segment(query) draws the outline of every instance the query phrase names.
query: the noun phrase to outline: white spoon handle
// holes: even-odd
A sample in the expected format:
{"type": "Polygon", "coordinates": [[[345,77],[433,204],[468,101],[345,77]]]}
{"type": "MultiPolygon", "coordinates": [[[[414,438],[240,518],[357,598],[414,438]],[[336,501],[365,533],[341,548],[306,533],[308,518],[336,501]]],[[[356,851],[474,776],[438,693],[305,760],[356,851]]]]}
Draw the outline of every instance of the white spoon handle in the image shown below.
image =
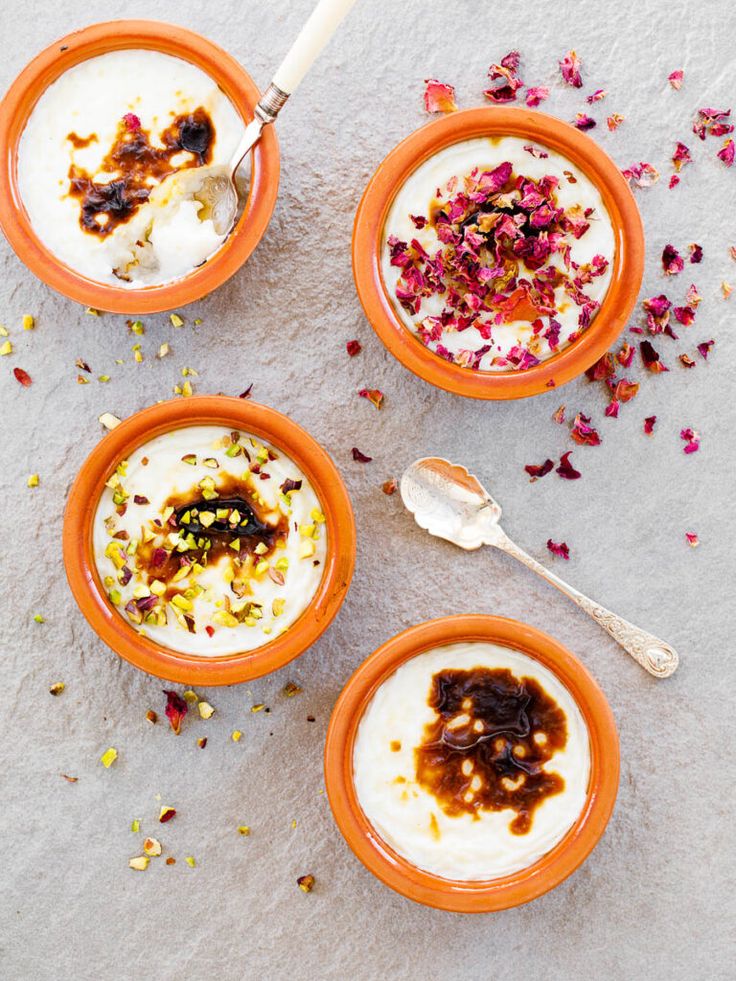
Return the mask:
{"type": "Polygon", "coordinates": [[[658,678],[666,678],[676,670],[679,660],[677,652],[668,644],[598,604],[568,584],[516,545],[499,529],[500,535],[491,543],[514,557],[570,598],[599,624],[632,657],[652,675],[658,678]]]}
{"type": "Polygon", "coordinates": [[[308,71],[353,5],[357,0],[320,0],[278,69],[273,78],[273,84],[285,94],[292,95],[308,71]]]}

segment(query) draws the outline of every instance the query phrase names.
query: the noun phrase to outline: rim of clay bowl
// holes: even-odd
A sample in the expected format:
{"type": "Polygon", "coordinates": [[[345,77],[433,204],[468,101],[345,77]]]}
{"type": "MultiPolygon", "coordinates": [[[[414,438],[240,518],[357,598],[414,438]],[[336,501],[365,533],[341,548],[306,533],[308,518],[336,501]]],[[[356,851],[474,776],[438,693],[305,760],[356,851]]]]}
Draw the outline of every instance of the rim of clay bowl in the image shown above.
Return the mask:
{"type": "Polygon", "coordinates": [[[93,281],[73,270],[56,257],[35,233],[21,199],[17,179],[17,158],[20,139],[30,114],[43,92],[65,71],[90,58],[120,49],[140,48],[170,54],[197,66],[218,84],[247,125],[261,93],[249,75],[231,55],[205,37],[177,25],[147,20],[121,20],[95,24],[62,37],[38,54],[18,75],[0,104],[0,226],[15,253],[34,275],[65,296],[81,304],[110,312],[129,314],[160,312],[183,306],[217,289],[243,265],[258,244],[268,224],[276,202],[280,170],[278,142],[273,126],[267,126],[252,152],[252,182],[244,209],[232,233],[213,256],[189,274],[168,284],[128,290],[93,281]]]}
{"type": "Polygon", "coordinates": [[[492,912],[527,903],[556,887],[582,864],[603,834],[615,803],[619,777],[619,743],[613,714],[598,684],[575,656],[550,635],[519,621],[491,615],[465,614],[428,621],[409,628],[384,643],[359,666],[345,686],[334,707],[328,729],[325,750],[326,789],[337,826],[356,857],[386,885],[409,899],[438,909],[469,913],[492,912]],[[358,728],[365,710],[379,687],[399,666],[420,653],[439,646],[472,641],[492,642],[525,653],[552,671],[573,697],[585,720],[590,740],[591,767],[586,802],[573,827],[553,849],[532,865],[513,874],[485,881],[448,880],[417,868],[392,849],[373,828],[361,809],[353,781],[353,751],[358,728]]]}
{"type": "Polygon", "coordinates": [[[384,159],[369,182],[356,213],[352,243],[353,272],[357,291],[367,318],[388,350],[408,369],[435,386],[460,395],[481,399],[504,400],[537,395],[573,380],[598,360],[620,336],[634,307],[643,276],[645,249],[643,228],[639,211],[629,186],[615,163],[592,139],[569,124],[543,113],[519,108],[483,107],[459,111],[429,122],[399,143],[384,159]],[[524,371],[492,372],[473,371],[445,361],[428,349],[403,323],[385,287],[381,270],[382,240],[385,221],[396,194],[413,171],[427,159],[450,145],[483,136],[515,136],[543,145],[565,156],[591,180],[602,196],[614,230],[615,250],[611,282],[597,315],[578,340],[539,365],[524,371]]]}
{"type": "Polygon", "coordinates": [[[348,494],[338,470],[326,451],[302,428],[280,412],[263,405],[226,396],[197,396],[186,399],[167,401],[136,412],[103,437],[84,462],[69,494],[63,523],[63,556],[68,582],[78,606],[94,631],[115,653],[142,670],[169,681],[203,685],[226,685],[253,679],[276,670],[306,651],[328,627],[345,599],[353,573],[356,544],[354,518],[348,494]],[[313,486],[326,518],[327,550],[322,578],[315,594],[303,613],[285,632],[256,649],[230,655],[200,656],[175,651],[140,635],[108,599],[97,570],[93,550],[93,524],[103,485],[118,463],[138,447],[165,432],[200,425],[221,425],[227,429],[238,429],[264,439],[281,449],[298,465],[313,486]]]}

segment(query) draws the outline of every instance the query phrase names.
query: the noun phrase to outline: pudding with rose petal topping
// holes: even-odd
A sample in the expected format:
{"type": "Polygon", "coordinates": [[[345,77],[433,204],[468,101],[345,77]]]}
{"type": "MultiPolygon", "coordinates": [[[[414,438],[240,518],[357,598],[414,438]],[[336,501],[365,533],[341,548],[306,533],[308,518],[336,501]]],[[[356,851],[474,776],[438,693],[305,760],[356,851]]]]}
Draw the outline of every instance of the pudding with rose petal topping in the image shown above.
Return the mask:
{"type": "Polygon", "coordinates": [[[532,145],[517,137],[487,137],[458,142],[429,157],[406,179],[394,198],[383,229],[382,272],[387,292],[403,324],[431,351],[455,365],[482,372],[524,371],[537,365],[568,347],[585,331],[597,314],[610,283],[616,243],[612,223],[598,189],[570,160],[548,148],[532,145]]]}
{"type": "Polygon", "coordinates": [[[150,49],[124,49],[90,58],[70,68],[47,87],[32,110],[21,137],[18,153],[18,184],[21,200],[36,234],[56,258],[76,272],[96,282],[126,289],[158,286],[180,279],[208,260],[222,245],[226,236],[217,232],[204,204],[196,198],[203,167],[224,169],[244,132],[244,122],[226,95],[209,75],[187,61],[150,49]]]}
{"type": "Polygon", "coordinates": [[[462,881],[495,879],[529,867],[555,847],[575,824],[585,805],[591,766],[589,732],[577,703],[555,674],[526,654],[487,642],[476,641],[437,647],[408,659],[377,688],[359,724],[353,752],[353,780],[360,806],[378,836],[413,866],[443,878],[462,881]]]}
{"type": "Polygon", "coordinates": [[[260,647],[292,626],[315,596],[323,575],[327,540],[325,517],[314,489],[295,463],[278,448],[251,435],[214,426],[194,425],[160,435],[141,445],[111,473],[97,507],[93,527],[93,547],[97,571],[110,602],[135,629],[157,643],[172,650],[202,656],[235,654],[260,647]]]}

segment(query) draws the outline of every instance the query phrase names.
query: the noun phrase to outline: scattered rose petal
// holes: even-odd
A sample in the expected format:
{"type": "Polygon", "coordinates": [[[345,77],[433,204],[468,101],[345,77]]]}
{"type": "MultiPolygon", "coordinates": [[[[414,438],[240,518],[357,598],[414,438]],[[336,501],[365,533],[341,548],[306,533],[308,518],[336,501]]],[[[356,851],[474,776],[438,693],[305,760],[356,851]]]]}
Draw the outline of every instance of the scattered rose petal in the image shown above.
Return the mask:
{"type": "Polygon", "coordinates": [[[315,877],[309,873],[308,875],[304,875],[297,878],[297,886],[305,893],[309,893],[313,890],[315,883],[315,877]]]}
{"type": "Polygon", "coordinates": [[[580,70],[581,68],[581,62],[574,50],[570,50],[559,62],[559,66],[560,72],[565,83],[577,88],[581,88],[583,83],[580,70]]]}
{"type": "Polygon", "coordinates": [[[680,179],[677,175],[672,175],[669,179],[668,186],[670,190],[680,183],[680,179]]]}
{"type": "Polygon", "coordinates": [[[722,148],[717,153],[718,158],[729,168],[733,165],[736,154],[736,145],[733,139],[729,138],[724,143],[722,148]]]}
{"type": "Polygon", "coordinates": [[[530,108],[536,108],[549,97],[550,89],[545,86],[531,86],[527,88],[525,99],[526,105],[530,108]]]}
{"type": "Polygon", "coordinates": [[[491,83],[488,89],[484,90],[484,96],[494,103],[501,104],[515,101],[517,91],[523,84],[518,72],[520,61],[519,51],[510,51],[501,61],[500,64],[492,64],[488,71],[488,77],[491,83]]]}
{"type": "Polygon", "coordinates": [[[435,79],[425,79],[424,105],[427,113],[449,113],[457,110],[457,106],[455,100],[455,90],[453,86],[439,81],[435,79]]]}
{"type": "Polygon", "coordinates": [[[160,809],[159,817],[158,819],[160,823],[166,823],[170,821],[176,814],[176,809],[170,806],[162,806],[160,809]]]}
{"type": "Polygon", "coordinates": [[[707,360],[710,350],[715,343],[714,339],[704,342],[702,342],[697,345],[697,349],[699,353],[703,358],[707,360]]]}
{"type": "Polygon", "coordinates": [[[188,707],[186,702],[177,692],[169,690],[165,690],[162,692],[166,695],[167,701],[165,713],[175,734],[179,734],[181,730],[181,724],[188,711],[188,707]]]}
{"type": "Polygon", "coordinates": [[[128,112],[122,117],[127,129],[130,131],[136,131],[141,129],[141,120],[137,115],[131,112],[128,112]]]}
{"type": "Polygon", "coordinates": [[[689,326],[694,322],[695,314],[694,308],[689,306],[682,307],[674,307],[673,312],[677,321],[685,326],[689,326]]]}
{"type": "Polygon", "coordinates": [[[692,368],[696,366],[696,362],[688,355],[683,353],[679,355],[679,359],[683,366],[687,368],[692,368]]]}
{"type": "Polygon", "coordinates": [[[626,118],[624,116],[618,113],[614,113],[609,115],[606,120],[609,131],[613,131],[617,130],[624,120],[626,118]]]}
{"type": "Polygon", "coordinates": [[[641,357],[644,365],[647,370],[653,373],[659,373],[669,371],[661,361],[659,353],[655,350],[652,344],[647,339],[639,343],[641,357]]]}
{"type": "Polygon", "coordinates": [[[547,542],[547,549],[554,555],[562,558],[565,560],[569,560],[570,556],[569,552],[569,548],[566,542],[555,543],[550,537],[547,542]]]}
{"type": "Polygon", "coordinates": [[[726,136],[732,132],[734,128],[729,119],[731,113],[731,109],[723,110],[705,107],[698,110],[697,116],[693,126],[693,132],[702,140],[706,140],[706,135],[717,136],[726,136]]]}
{"type": "Polygon", "coordinates": [[[657,419],[657,415],[652,415],[644,419],[644,433],[648,435],[653,434],[655,424],[657,419]]]}
{"type": "Polygon", "coordinates": [[[732,292],[733,288],[731,284],[726,281],[722,281],[721,286],[721,291],[724,299],[728,299],[732,292]]]}
{"type": "Polygon", "coordinates": [[[529,475],[533,481],[546,475],[554,468],[554,461],[550,459],[546,459],[542,465],[525,465],[524,469],[529,475]]]}
{"type": "Polygon", "coordinates": [[[358,340],[354,339],[347,342],[346,347],[347,352],[350,357],[353,357],[360,353],[362,346],[358,340]]]}
{"type": "Polygon", "coordinates": [[[679,141],[675,145],[675,150],[672,156],[672,162],[677,172],[678,172],[685,166],[693,162],[689,148],[683,143],[679,141]]]}
{"type": "Polygon", "coordinates": [[[559,424],[563,424],[565,421],[565,410],[566,408],[564,404],[561,404],[555,411],[552,416],[553,421],[559,424]]]}
{"type": "Polygon", "coordinates": [[[558,467],[556,469],[556,473],[564,479],[573,480],[581,478],[581,473],[574,468],[570,461],[572,451],[567,452],[562,454],[558,467]]]}
{"type": "Polygon", "coordinates": [[[357,447],[353,447],[351,451],[353,460],[357,462],[364,463],[371,462],[373,458],[362,453],[357,447]]]}
{"type": "Polygon", "coordinates": [[[676,90],[680,89],[683,83],[684,77],[684,71],[681,69],[676,69],[668,75],[668,80],[672,88],[676,90]]]}
{"type": "Polygon", "coordinates": [[[698,292],[695,284],[691,284],[687,292],[685,297],[687,304],[696,309],[702,298],[698,292]]]}
{"type": "Polygon", "coordinates": [[[622,171],[623,175],[627,181],[632,181],[638,188],[648,188],[655,184],[660,178],[660,174],[652,164],[645,162],[641,162],[638,164],[634,164],[622,171]]]}
{"type": "Polygon", "coordinates": [[[679,274],[684,268],[684,260],[675,248],[671,244],[667,244],[664,248],[662,255],[662,266],[665,275],[669,276],[679,274]]]}
{"type": "Polygon", "coordinates": [[[368,400],[378,409],[382,407],[384,399],[384,395],[380,390],[363,388],[358,393],[359,396],[368,400]]]}
{"type": "Polygon", "coordinates": [[[689,427],[681,430],[680,437],[686,444],[683,449],[685,454],[691,454],[696,452],[699,450],[700,438],[700,434],[689,427]]]}
{"type": "Polygon", "coordinates": [[[703,247],[696,243],[690,243],[688,247],[690,255],[689,261],[694,264],[698,264],[702,261],[703,255],[703,247]]]}
{"type": "Polygon", "coordinates": [[[23,369],[16,366],[13,370],[14,378],[24,387],[29,387],[32,383],[31,376],[23,369]]]}
{"type": "Polygon", "coordinates": [[[635,352],[635,348],[627,342],[624,342],[618,353],[616,355],[617,362],[624,368],[629,368],[632,364],[635,352]]]}
{"type": "Polygon", "coordinates": [[[398,482],[395,478],[391,478],[382,484],[382,492],[388,496],[392,496],[396,491],[398,487],[398,482]]]}
{"type": "Polygon", "coordinates": [[[603,89],[597,89],[591,94],[586,97],[587,104],[593,104],[604,99],[607,95],[607,91],[603,89]]]}
{"type": "Polygon", "coordinates": [[[595,120],[584,112],[578,112],[573,121],[573,125],[581,131],[587,131],[595,127],[597,124],[595,120]]]}
{"type": "Polygon", "coordinates": [[[690,547],[695,548],[699,546],[700,542],[697,533],[691,532],[685,532],[685,536],[688,543],[690,547]]]}
{"type": "Polygon", "coordinates": [[[580,445],[586,445],[595,446],[600,445],[601,441],[600,435],[594,428],[590,426],[590,418],[579,412],[575,417],[570,434],[573,440],[580,445]]]}

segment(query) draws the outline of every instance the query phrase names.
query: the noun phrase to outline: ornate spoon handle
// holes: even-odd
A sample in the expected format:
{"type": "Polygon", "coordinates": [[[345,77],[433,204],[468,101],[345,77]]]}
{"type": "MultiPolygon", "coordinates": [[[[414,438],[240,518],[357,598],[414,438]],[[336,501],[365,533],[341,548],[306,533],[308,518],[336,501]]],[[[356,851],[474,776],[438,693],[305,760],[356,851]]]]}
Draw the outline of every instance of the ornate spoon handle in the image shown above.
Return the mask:
{"type": "Polygon", "coordinates": [[[570,598],[612,636],[627,653],[652,675],[658,678],[669,677],[676,669],[679,662],[678,654],[670,645],[596,603],[564,581],[520,548],[498,529],[501,535],[494,537],[492,544],[514,557],[570,598]]]}

